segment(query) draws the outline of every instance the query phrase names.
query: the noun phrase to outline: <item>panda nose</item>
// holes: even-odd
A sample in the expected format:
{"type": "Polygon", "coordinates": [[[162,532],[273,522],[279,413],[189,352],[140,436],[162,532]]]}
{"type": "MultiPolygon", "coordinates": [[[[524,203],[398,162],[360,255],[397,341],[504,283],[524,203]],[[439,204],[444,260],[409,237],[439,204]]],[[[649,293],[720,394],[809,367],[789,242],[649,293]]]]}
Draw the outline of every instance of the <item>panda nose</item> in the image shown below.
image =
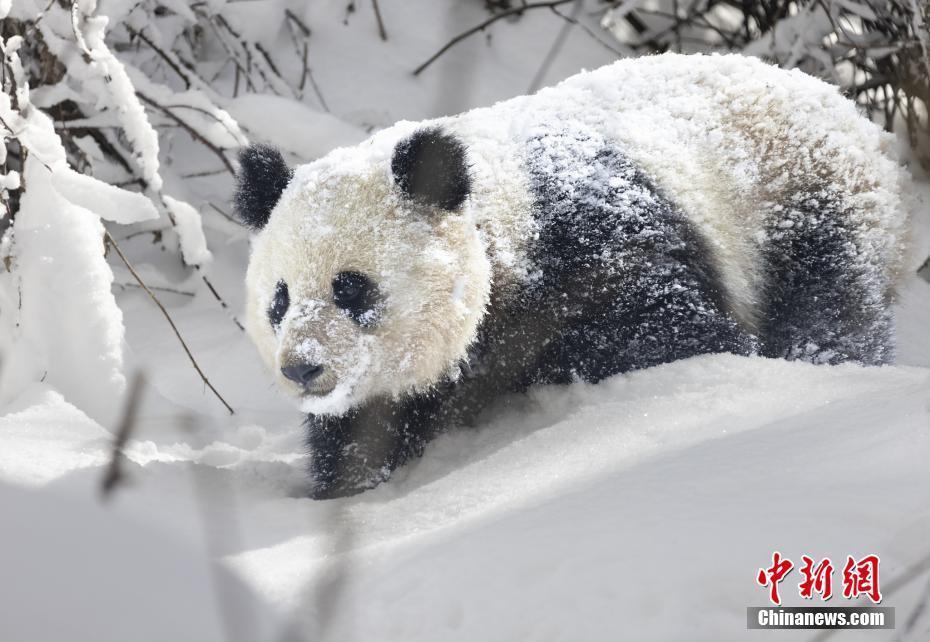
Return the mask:
{"type": "Polygon", "coordinates": [[[304,363],[289,365],[281,368],[282,374],[288,379],[302,386],[306,385],[321,374],[323,370],[323,366],[316,364],[304,363]]]}

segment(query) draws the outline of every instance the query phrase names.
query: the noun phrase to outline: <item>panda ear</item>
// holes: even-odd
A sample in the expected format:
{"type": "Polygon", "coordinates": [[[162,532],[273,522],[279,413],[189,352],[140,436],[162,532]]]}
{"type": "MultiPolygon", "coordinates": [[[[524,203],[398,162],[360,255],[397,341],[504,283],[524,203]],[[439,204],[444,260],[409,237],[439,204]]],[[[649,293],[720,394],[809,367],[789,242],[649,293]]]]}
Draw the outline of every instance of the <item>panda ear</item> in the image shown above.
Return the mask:
{"type": "Polygon", "coordinates": [[[391,165],[393,176],[396,184],[405,197],[423,204],[449,211],[457,210],[465,201],[471,191],[471,182],[464,143],[437,127],[419,130],[399,142],[394,149],[391,165]]]}
{"type": "Polygon", "coordinates": [[[238,157],[240,166],[237,175],[237,189],[235,197],[235,210],[238,217],[245,225],[257,231],[265,226],[273,209],[291,179],[293,173],[278,150],[266,145],[254,144],[240,150],[238,157]]]}

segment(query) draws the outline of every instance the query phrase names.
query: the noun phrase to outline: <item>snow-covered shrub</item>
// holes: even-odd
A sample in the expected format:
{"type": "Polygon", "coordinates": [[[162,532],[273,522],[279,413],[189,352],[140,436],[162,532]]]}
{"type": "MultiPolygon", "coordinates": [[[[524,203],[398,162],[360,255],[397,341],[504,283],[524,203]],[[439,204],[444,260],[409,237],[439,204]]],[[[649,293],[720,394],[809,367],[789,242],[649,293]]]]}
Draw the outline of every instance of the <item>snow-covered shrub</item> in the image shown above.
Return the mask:
{"type": "MultiPolygon", "coordinates": [[[[106,421],[125,383],[122,371],[123,318],[111,292],[113,274],[105,258],[106,226],[135,224],[159,232],[157,237],[189,270],[200,270],[211,261],[197,209],[185,201],[187,191],[176,167],[164,166],[162,128],[181,129],[204,156],[186,154],[184,171],[202,174],[222,172],[232,181],[234,151],[247,141],[244,132],[220,105],[209,74],[222,74],[222,65],[209,62],[217,58],[236,65],[235,84],[267,91],[291,91],[277,73],[272,57],[210,8],[218,4],[175,2],[74,1],[0,0],[2,71],[0,99],[0,199],[2,203],[0,293],[0,402],[14,398],[30,381],[48,381],[96,418],[106,421]],[[222,55],[207,55],[218,47],[222,55]]],[[[295,16],[295,46],[306,33],[295,16]]]]}
{"type": "Polygon", "coordinates": [[[623,43],[639,54],[672,50],[681,52],[736,51],[765,58],[785,68],[798,68],[836,84],[891,130],[899,120],[905,123],[912,145],[919,150],[924,164],[930,164],[930,125],[927,114],[930,98],[930,7],[925,0],[754,0],[654,0],[624,0],[608,10],[602,22],[623,43]]]}

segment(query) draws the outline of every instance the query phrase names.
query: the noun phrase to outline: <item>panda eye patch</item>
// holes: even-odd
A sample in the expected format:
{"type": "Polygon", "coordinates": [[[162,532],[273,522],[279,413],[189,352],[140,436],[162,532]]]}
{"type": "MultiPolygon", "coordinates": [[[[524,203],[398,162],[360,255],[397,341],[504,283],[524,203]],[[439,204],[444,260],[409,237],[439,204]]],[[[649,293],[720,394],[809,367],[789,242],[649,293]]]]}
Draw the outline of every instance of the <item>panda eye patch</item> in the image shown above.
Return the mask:
{"type": "Polygon", "coordinates": [[[338,274],[332,281],[333,299],[335,305],[346,312],[355,322],[362,326],[370,326],[376,321],[379,296],[376,286],[370,279],[361,273],[350,271],[345,271],[338,274]]]}
{"type": "Polygon", "coordinates": [[[276,285],[273,300],[267,311],[268,318],[273,328],[277,329],[280,325],[289,307],[290,300],[289,297],[288,287],[285,281],[279,280],[276,285]]]}

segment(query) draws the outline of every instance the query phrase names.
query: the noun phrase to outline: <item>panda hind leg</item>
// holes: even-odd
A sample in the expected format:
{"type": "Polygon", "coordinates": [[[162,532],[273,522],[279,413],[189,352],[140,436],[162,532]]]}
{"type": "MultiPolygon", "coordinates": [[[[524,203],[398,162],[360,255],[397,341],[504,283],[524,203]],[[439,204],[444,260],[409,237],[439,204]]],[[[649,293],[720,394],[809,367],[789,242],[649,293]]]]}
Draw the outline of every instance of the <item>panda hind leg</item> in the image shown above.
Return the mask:
{"type": "Polygon", "coordinates": [[[764,250],[766,288],[764,295],[760,328],[761,353],[765,356],[832,364],[853,360],[868,365],[888,364],[893,358],[890,288],[880,262],[874,261],[856,228],[856,219],[838,196],[828,190],[798,194],[774,216],[767,230],[767,238],[764,250]]]}

